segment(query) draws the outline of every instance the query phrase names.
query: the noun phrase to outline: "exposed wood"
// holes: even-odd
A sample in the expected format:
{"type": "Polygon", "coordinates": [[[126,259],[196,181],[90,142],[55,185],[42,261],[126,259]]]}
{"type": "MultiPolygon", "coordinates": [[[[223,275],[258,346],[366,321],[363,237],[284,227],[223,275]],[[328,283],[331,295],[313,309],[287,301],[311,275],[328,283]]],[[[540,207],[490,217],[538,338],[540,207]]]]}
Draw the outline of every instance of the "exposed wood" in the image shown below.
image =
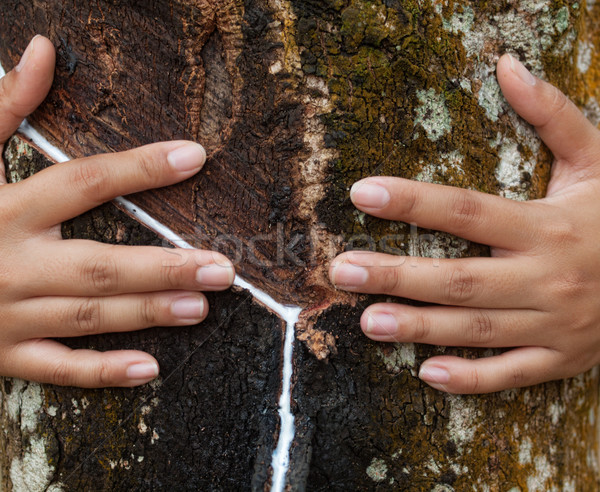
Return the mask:
{"type": "Polygon", "coordinates": [[[212,2],[208,1],[84,2],[55,0],[41,3],[5,2],[2,8],[7,14],[2,26],[2,63],[11,67],[26,39],[35,32],[46,34],[56,42],[59,55],[58,72],[54,92],[32,119],[72,156],[120,150],[155,141],[184,138],[198,140],[208,148],[210,159],[202,175],[179,186],[140,195],[133,200],[193,244],[234,250],[229,255],[241,258],[240,272],[275,296],[288,302],[298,302],[317,294],[302,274],[310,249],[297,238],[306,239],[307,226],[294,211],[302,196],[296,172],[301,161],[309,156],[303,140],[305,132],[304,107],[300,101],[308,89],[298,89],[299,80],[286,71],[271,74],[271,68],[283,52],[282,21],[277,19],[266,1],[245,6],[235,0],[212,2]],[[34,19],[24,26],[10,18],[34,19]],[[65,123],[57,127],[57,118],[65,123]],[[251,209],[253,214],[239,213],[251,209]]]}

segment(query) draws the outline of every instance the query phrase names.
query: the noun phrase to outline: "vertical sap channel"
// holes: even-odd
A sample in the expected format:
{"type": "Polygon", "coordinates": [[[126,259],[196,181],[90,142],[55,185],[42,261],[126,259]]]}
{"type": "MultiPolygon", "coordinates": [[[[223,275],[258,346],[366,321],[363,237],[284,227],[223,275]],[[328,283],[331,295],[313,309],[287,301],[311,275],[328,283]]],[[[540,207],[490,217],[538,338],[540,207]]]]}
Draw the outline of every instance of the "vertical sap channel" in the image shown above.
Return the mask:
{"type": "Polygon", "coordinates": [[[285,485],[285,478],[289,468],[290,454],[291,445],[295,435],[294,416],[291,410],[291,384],[293,373],[293,346],[295,333],[295,327],[302,309],[298,307],[285,307],[286,311],[282,317],[286,322],[286,333],[284,343],[284,351],[281,394],[279,401],[280,429],[279,437],[277,446],[273,454],[272,463],[273,474],[271,492],[283,492],[285,485]]]}
{"type": "MultiPolygon", "coordinates": [[[[295,334],[295,327],[302,309],[297,306],[287,306],[277,302],[267,294],[238,276],[234,281],[234,285],[249,291],[256,301],[264,305],[286,322],[286,328],[283,346],[283,361],[281,387],[279,402],[280,429],[277,445],[272,455],[272,468],[273,472],[271,491],[280,492],[284,490],[286,477],[289,467],[289,456],[291,445],[295,435],[294,416],[291,410],[291,391],[293,371],[292,359],[295,334]]],[[[167,226],[157,221],[139,207],[123,197],[117,197],[114,201],[138,221],[178,247],[189,249],[195,249],[167,226]]],[[[59,162],[65,162],[71,159],[66,154],[52,144],[25,120],[19,129],[21,134],[28,138],[54,161],[59,162]]],[[[5,73],[0,64],[0,77],[5,73]]]]}

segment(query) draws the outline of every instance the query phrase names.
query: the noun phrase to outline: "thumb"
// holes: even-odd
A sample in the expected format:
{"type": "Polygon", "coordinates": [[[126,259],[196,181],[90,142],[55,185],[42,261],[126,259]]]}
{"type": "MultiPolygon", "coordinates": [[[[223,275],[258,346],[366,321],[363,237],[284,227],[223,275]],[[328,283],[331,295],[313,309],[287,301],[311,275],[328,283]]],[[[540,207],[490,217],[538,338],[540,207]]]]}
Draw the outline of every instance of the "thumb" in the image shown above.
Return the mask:
{"type": "Polygon", "coordinates": [[[600,131],[590,123],[576,106],[558,89],[552,85],[532,75],[525,66],[512,56],[507,54],[502,57],[498,63],[497,70],[498,81],[507,100],[518,114],[535,127],[540,137],[552,152],[557,161],[565,161],[572,165],[582,165],[592,153],[600,147],[600,131]]]}
{"type": "MultiPolygon", "coordinates": [[[[17,129],[25,117],[32,113],[46,97],[52,85],[55,62],[55,51],[51,41],[41,36],[36,36],[32,40],[23,55],[18,65],[10,72],[0,79],[0,149],[17,129]]],[[[3,166],[0,166],[0,183],[6,183],[3,166]]]]}

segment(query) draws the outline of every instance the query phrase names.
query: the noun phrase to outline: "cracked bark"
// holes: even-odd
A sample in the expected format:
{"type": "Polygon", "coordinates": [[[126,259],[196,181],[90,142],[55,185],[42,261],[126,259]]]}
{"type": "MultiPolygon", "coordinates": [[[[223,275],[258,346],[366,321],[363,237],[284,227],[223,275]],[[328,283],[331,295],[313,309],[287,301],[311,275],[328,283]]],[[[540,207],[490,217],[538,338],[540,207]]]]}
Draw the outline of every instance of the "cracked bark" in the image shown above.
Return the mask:
{"type": "MultiPolygon", "coordinates": [[[[345,296],[333,290],[323,274],[329,257],[344,248],[365,246],[405,253],[456,256],[486,253],[486,249],[442,234],[416,235],[404,224],[392,224],[354,213],[346,193],[351,182],[365,175],[389,174],[474,188],[519,199],[543,196],[551,159],[529,128],[519,121],[500,98],[494,80],[493,63],[504,50],[516,53],[536,72],[560,86],[598,123],[600,5],[555,0],[494,2],[391,0],[122,1],[78,2],[67,0],[28,3],[6,0],[1,8],[0,61],[11,68],[31,35],[43,32],[55,42],[59,55],[56,82],[48,101],[30,120],[72,156],[120,150],[157,140],[188,137],[205,143],[210,156],[202,175],[178,186],[135,196],[131,200],[197,246],[221,247],[239,256],[239,273],[282,302],[305,306],[294,354],[293,408],[297,426],[287,483],[291,489],[446,490],[486,489],[493,490],[594,490],[597,486],[598,370],[567,381],[480,397],[445,396],[427,388],[415,377],[419,363],[439,348],[375,344],[359,334],[358,317],[371,298],[345,296]],[[498,172],[502,162],[514,165],[506,172],[498,172]]],[[[268,488],[270,458],[277,436],[283,323],[240,291],[210,297],[211,316],[202,326],[70,340],[66,343],[103,349],[133,347],[152,352],[162,365],[161,384],[133,390],[77,390],[5,381],[2,390],[0,486],[21,491],[31,470],[44,474],[43,487],[110,489],[238,490],[268,488]],[[42,460],[33,460],[41,442],[42,460]]],[[[159,238],[108,205],[64,225],[65,236],[131,244],[163,244],[159,238]]],[[[35,151],[16,139],[6,153],[16,179],[46,164],[35,151]]],[[[483,354],[474,350],[446,349],[467,357],[483,354]]]]}

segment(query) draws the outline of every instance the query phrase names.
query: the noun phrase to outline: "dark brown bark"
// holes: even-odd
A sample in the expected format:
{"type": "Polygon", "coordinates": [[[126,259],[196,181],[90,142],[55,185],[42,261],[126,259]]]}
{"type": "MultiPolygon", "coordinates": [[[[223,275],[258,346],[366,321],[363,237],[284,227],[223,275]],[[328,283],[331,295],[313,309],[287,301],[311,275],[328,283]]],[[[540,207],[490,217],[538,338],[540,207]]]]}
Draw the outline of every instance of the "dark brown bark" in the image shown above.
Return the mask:
{"type": "MultiPolygon", "coordinates": [[[[254,302],[249,292],[237,291],[218,295],[208,295],[212,311],[202,325],[182,328],[157,328],[144,332],[116,334],[64,340],[70,346],[106,350],[117,347],[147,351],[155,355],[161,366],[161,378],[158,383],[135,389],[90,390],[48,386],[43,389],[44,409],[35,432],[45,437],[46,457],[55,470],[51,481],[68,490],[233,490],[244,489],[255,483],[262,485],[267,479],[278,426],[277,401],[280,384],[280,373],[282,334],[285,327],[282,321],[254,302]]],[[[63,237],[95,240],[115,244],[164,246],[165,242],[109,204],[63,224],[63,237]]],[[[8,435],[2,436],[6,451],[0,464],[10,477],[10,462],[19,457],[29,435],[7,420],[2,423],[8,435]]],[[[49,162],[32,150],[9,165],[9,174],[24,177],[46,166],[49,162]]],[[[17,392],[27,392],[21,383],[4,380],[3,392],[6,398],[22,398],[17,392]]],[[[9,146],[9,154],[18,144],[16,138],[9,146]]],[[[10,482],[4,481],[0,486],[4,490],[10,482]]]]}

